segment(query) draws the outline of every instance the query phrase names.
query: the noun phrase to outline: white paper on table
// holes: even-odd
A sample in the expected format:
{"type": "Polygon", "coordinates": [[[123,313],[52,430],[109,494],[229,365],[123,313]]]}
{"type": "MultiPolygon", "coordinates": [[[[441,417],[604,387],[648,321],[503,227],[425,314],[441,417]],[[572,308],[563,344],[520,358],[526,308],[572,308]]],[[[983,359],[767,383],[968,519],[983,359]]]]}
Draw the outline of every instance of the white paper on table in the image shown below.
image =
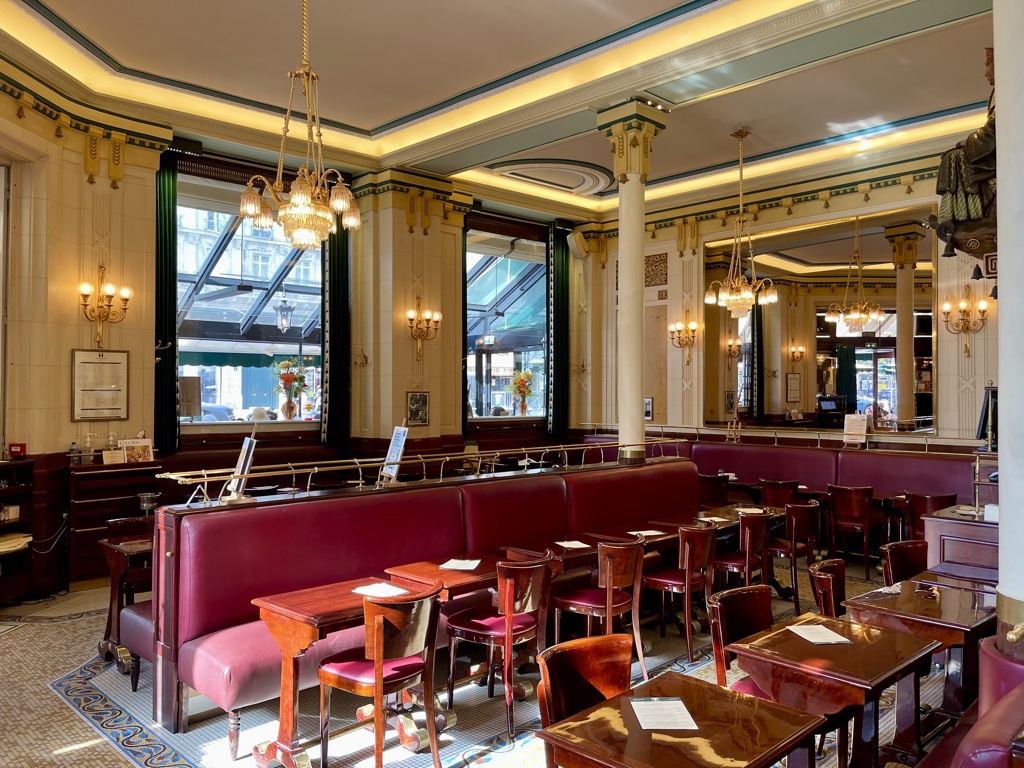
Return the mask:
{"type": "Polygon", "coordinates": [[[469,560],[455,559],[453,558],[444,563],[439,566],[440,569],[453,570],[460,570],[471,571],[476,569],[480,564],[481,560],[477,559],[473,560],[469,560]]]}
{"type": "Polygon", "coordinates": [[[629,534],[634,535],[652,536],[661,535],[665,535],[665,531],[650,529],[652,530],[648,530],[628,531],[629,534]]]}
{"type": "Polygon", "coordinates": [[[585,543],[577,540],[570,540],[566,541],[556,541],[553,543],[567,549],[574,549],[587,548],[590,546],[585,543]]]}
{"type": "Polygon", "coordinates": [[[698,726],[680,698],[656,697],[651,698],[636,697],[629,699],[641,727],[646,730],[697,730],[698,726]]]}
{"type": "Polygon", "coordinates": [[[402,588],[390,583],[384,582],[378,582],[353,589],[352,592],[358,594],[371,597],[392,597],[408,593],[408,590],[402,588]]]}
{"type": "Polygon", "coordinates": [[[788,625],[788,629],[806,640],[815,644],[838,644],[851,643],[851,640],[821,625],[788,625]]]}
{"type": "Polygon", "coordinates": [[[766,511],[760,507],[736,507],[735,509],[737,513],[752,514],[762,514],[766,511]]]}
{"type": "Polygon", "coordinates": [[[706,521],[719,522],[725,523],[730,522],[727,518],[720,517],[714,516],[706,516],[699,519],[706,521]]]}

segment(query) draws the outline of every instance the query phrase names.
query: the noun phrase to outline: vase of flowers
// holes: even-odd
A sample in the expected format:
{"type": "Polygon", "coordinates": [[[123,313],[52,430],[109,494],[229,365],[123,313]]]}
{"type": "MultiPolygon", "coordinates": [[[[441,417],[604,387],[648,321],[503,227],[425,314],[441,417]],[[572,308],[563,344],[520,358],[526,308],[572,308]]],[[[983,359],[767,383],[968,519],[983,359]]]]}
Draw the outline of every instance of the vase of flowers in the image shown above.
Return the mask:
{"type": "Polygon", "coordinates": [[[528,414],[529,408],[527,399],[532,393],[530,385],[532,378],[532,372],[528,371],[514,371],[512,377],[512,382],[506,389],[520,398],[518,405],[519,413],[524,416],[528,414]]]}
{"type": "Polygon", "coordinates": [[[284,360],[275,366],[278,383],[274,390],[275,393],[284,393],[285,401],[281,407],[282,416],[287,420],[293,420],[299,411],[295,399],[307,391],[305,375],[295,360],[284,360]]]}

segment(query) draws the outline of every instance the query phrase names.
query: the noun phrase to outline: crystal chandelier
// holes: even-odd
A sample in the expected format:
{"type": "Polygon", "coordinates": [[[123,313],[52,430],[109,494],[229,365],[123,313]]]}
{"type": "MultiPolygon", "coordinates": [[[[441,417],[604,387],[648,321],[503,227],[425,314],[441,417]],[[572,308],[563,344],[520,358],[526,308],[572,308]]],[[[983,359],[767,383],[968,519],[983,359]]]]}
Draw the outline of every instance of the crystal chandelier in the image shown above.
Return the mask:
{"type": "Polygon", "coordinates": [[[862,259],[860,249],[860,239],[859,216],[855,220],[855,247],[849,263],[847,282],[842,305],[830,304],[825,313],[824,320],[829,323],[838,323],[841,319],[852,332],[859,333],[863,331],[868,322],[874,322],[880,320],[885,314],[878,303],[866,299],[863,282],[862,265],[862,259]],[[857,270],[857,283],[855,299],[851,305],[847,306],[854,268],[857,270]]]}
{"type": "Polygon", "coordinates": [[[755,297],[759,305],[778,303],[778,293],[770,278],[757,279],[756,274],[752,242],[744,201],[743,152],[743,139],[751,133],[741,128],[730,135],[738,140],[739,198],[739,211],[734,220],[734,234],[732,250],[728,273],[723,281],[712,281],[705,294],[705,304],[716,304],[729,310],[732,319],[746,317],[754,303],[755,297]],[[742,245],[745,237],[747,245],[747,250],[750,262],[751,278],[747,279],[742,270],[742,245]]]}
{"type": "Polygon", "coordinates": [[[357,229],[361,222],[360,213],[353,196],[336,169],[324,169],[318,88],[319,77],[309,64],[308,0],[302,0],[302,31],[303,61],[298,70],[289,73],[291,85],[288,107],[284,119],[276,177],[273,183],[261,175],[254,175],[241,195],[240,210],[242,218],[251,219],[257,229],[272,229],[274,221],[271,205],[263,194],[263,189],[268,190],[284,234],[295,249],[317,248],[336,228],[336,215],[342,215],[342,226],[346,229],[357,229]],[[297,83],[306,99],[306,157],[290,187],[287,199],[283,194],[284,186],[282,180],[286,143],[297,83]],[[254,185],[258,179],[263,187],[257,191],[254,185]]]}

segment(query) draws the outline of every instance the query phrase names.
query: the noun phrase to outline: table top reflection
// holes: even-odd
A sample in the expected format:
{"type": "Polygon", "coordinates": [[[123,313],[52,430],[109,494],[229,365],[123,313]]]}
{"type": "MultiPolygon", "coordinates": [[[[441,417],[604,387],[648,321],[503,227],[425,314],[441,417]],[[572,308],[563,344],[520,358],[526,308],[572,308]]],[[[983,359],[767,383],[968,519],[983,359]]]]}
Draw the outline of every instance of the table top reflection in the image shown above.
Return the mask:
{"type": "Polygon", "coordinates": [[[722,688],[695,678],[668,672],[629,691],[539,732],[539,737],[552,746],[559,765],[626,766],[632,768],[690,766],[694,767],[731,765],[758,768],[771,766],[795,749],[804,746],[823,722],[822,718],[722,688]],[[641,728],[629,702],[632,697],[680,697],[697,725],[697,730],[645,730],[641,728]]]}
{"type": "Polygon", "coordinates": [[[766,514],[774,518],[785,514],[784,508],[763,506],[748,504],[731,504],[726,506],[700,511],[695,518],[693,513],[676,516],[663,516],[656,520],[649,521],[651,526],[675,527],[693,524],[695,520],[706,520],[714,523],[717,528],[726,528],[737,525],[741,514],[766,514]]]}
{"type": "Polygon", "coordinates": [[[855,612],[868,612],[922,620],[934,625],[964,631],[972,630],[993,619],[995,612],[996,594],[930,584],[926,584],[908,580],[846,600],[843,604],[855,612]]]}

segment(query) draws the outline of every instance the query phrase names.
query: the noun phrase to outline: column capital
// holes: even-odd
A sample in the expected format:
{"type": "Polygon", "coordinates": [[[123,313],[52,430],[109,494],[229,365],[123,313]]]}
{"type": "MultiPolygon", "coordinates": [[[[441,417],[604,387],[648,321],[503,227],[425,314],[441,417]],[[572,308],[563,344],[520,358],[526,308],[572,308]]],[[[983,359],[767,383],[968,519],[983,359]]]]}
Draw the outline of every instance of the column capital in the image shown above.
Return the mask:
{"type": "Polygon", "coordinates": [[[599,130],[603,132],[613,144],[614,164],[614,172],[619,184],[628,182],[627,174],[640,174],[641,183],[646,183],[649,170],[652,139],[665,129],[664,113],[657,109],[639,100],[632,100],[600,111],[597,117],[599,130]]]}
{"type": "Polygon", "coordinates": [[[925,230],[919,223],[909,223],[900,225],[889,226],[884,229],[883,235],[893,248],[892,259],[893,263],[899,270],[908,265],[913,267],[918,260],[917,249],[917,243],[925,237],[925,230]]]}

